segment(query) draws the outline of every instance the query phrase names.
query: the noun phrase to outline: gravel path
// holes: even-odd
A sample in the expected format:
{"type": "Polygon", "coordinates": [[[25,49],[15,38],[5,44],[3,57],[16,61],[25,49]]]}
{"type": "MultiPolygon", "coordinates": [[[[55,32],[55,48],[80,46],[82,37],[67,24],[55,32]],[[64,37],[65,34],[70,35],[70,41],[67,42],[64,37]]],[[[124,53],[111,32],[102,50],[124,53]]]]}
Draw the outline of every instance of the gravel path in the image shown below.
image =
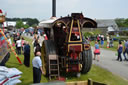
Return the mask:
{"type": "MultiPolygon", "coordinates": [[[[116,60],[117,58],[116,54],[115,56],[116,51],[112,51],[104,49],[101,49],[100,61],[98,62],[95,60],[93,60],[93,64],[94,64],[101,67],[106,69],[114,74],[115,74],[122,77],[123,78],[127,80],[128,80],[128,61],[123,61],[121,62],[116,60]]],[[[123,54],[122,57],[124,60],[123,54]]],[[[92,49],[93,50],[94,50],[93,46],[92,49]]]]}

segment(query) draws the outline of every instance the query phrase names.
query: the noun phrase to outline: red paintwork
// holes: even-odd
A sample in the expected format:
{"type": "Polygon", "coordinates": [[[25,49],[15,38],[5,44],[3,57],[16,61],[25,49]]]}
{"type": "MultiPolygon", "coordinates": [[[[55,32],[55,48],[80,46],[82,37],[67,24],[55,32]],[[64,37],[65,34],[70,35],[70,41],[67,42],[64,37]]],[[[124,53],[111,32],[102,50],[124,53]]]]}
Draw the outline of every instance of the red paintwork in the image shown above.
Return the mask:
{"type": "Polygon", "coordinates": [[[0,8],[0,13],[3,13],[1,9],[0,8]]]}
{"type": "Polygon", "coordinates": [[[79,65],[68,65],[69,69],[68,67],[68,72],[79,72],[79,65]]]}
{"type": "Polygon", "coordinates": [[[45,36],[45,40],[48,40],[47,36],[45,36]]]}
{"type": "Polygon", "coordinates": [[[72,51],[79,52],[83,51],[81,50],[82,46],[80,45],[71,45],[73,46],[69,46],[69,51],[71,52],[72,51]]]}
{"type": "Polygon", "coordinates": [[[77,59],[78,54],[76,53],[71,53],[70,55],[72,59],[77,59]]]}

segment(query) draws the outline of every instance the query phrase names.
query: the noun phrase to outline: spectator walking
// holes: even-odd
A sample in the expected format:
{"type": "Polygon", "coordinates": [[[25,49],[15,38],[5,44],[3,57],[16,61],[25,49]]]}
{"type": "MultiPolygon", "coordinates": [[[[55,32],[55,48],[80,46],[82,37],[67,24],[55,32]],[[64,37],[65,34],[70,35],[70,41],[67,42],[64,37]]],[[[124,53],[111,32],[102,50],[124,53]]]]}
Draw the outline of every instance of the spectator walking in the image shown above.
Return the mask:
{"type": "Polygon", "coordinates": [[[123,50],[123,46],[121,41],[119,41],[118,50],[117,48],[118,55],[117,60],[122,61],[122,59],[121,55],[123,50]]]}
{"type": "Polygon", "coordinates": [[[100,56],[100,50],[98,42],[96,40],[95,45],[94,56],[94,60],[95,60],[97,55],[97,60],[98,62],[100,58],[99,54],[100,56]]]}
{"type": "Polygon", "coordinates": [[[30,66],[30,46],[28,42],[25,42],[24,51],[24,65],[28,67],[30,66]]]}
{"type": "Polygon", "coordinates": [[[44,74],[42,67],[42,62],[40,56],[41,56],[41,52],[37,52],[35,57],[34,57],[32,61],[33,67],[33,83],[40,83],[41,77],[41,73],[44,74]]]}
{"type": "Polygon", "coordinates": [[[124,46],[123,57],[124,55],[124,60],[127,61],[128,59],[127,59],[125,54],[127,53],[128,56],[128,39],[126,42],[125,40],[124,46]]]}
{"type": "Polygon", "coordinates": [[[16,40],[17,52],[19,54],[21,54],[21,39],[19,37],[17,41],[16,40]]]}

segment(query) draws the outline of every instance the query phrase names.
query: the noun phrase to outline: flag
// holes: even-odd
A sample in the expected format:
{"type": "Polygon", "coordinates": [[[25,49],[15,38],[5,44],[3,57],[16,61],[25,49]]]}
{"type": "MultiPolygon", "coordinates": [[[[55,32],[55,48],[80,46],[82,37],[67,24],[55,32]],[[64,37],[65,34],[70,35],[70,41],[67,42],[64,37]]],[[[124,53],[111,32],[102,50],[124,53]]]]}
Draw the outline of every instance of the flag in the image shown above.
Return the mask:
{"type": "Polygon", "coordinates": [[[4,15],[3,14],[2,10],[0,8],[0,16],[4,15]]]}

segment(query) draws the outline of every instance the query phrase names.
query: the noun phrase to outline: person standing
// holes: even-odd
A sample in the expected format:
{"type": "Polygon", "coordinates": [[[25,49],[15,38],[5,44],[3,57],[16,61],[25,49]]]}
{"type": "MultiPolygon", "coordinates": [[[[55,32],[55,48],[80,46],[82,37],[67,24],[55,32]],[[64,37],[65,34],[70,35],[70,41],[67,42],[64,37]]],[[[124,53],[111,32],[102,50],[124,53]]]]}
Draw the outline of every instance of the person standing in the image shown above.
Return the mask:
{"type": "Polygon", "coordinates": [[[12,46],[12,42],[10,36],[7,36],[9,42],[12,46]]]}
{"type": "Polygon", "coordinates": [[[99,54],[100,56],[100,50],[98,42],[96,40],[95,45],[94,56],[94,60],[95,60],[97,55],[97,60],[98,62],[100,58],[99,54]]]}
{"type": "Polygon", "coordinates": [[[17,39],[17,37],[16,33],[14,33],[13,38],[14,43],[16,43],[17,39]]]}
{"type": "Polygon", "coordinates": [[[22,51],[24,51],[24,45],[25,41],[23,37],[22,38],[22,42],[21,40],[22,47],[22,51]]]}
{"type": "Polygon", "coordinates": [[[25,42],[24,51],[24,64],[25,66],[30,67],[30,46],[28,42],[25,42]]]}
{"type": "Polygon", "coordinates": [[[123,46],[121,41],[119,41],[118,50],[117,48],[118,55],[117,60],[122,61],[122,59],[121,54],[123,50],[123,46]]]}
{"type": "Polygon", "coordinates": [[[124,60],[127,61],[128,59],[127,59],[125,54],[127,53],[128,56],[128,39],[124,44],[124,53],[123,51],[124,60]]]}
{"type": "Polygon", "coordinates": [[[9,49],[11,44],[12,46],[12,42],[10,36],[8,34],[7,39],[10,45],[7,45],[7,46],[9,49]]]}
{"type": "Polygon", "coordinates": [[[21,39],[19,37],[17,41],[16,40],[17,50],[18,54],[21,54],[21,39]]]}
{"type": "Polygon", "coordinates": [[[101,47],[103,47],[104,43],[104,35],[101,35],[101,47]]]}
{"type": "Polygon", "coordinates": [[[111,36],[110,39],[109,47],[113,47],[114,45],[113,44],[113,40],[111,36]]]}
{"type": "Polygon", "coordinates": [[[107,48],[109,48],[110,38],[109,40],[109,35],[107,35],[107,48]]]}
{"type": "Polygon", "coordinates": [[[97,35],[97,40],[99,44],[100,42],[100,35],[101,34],[97,35]]]}
{"type": "Polygon", "coordinates": [[[34,52],[35,56],[37,52],[41,52],[41,45],[40,47],[39,43],[37,43],[35,49],[35,54],[34,52]]]}
{"type": "Polygon", "coordinates": [[[40,83],[41,77],[41,73],[44,74],[42,67],[42,62],[40,56],[41,56],[41,52],[37,52],[35,57],[34,57],[32,61],[33,67],[33,83],[40,83]]]}
{"type": "Polygon", "coordinates": [[[37,38],[37,36],[35,34],[34,36],[32,44],[34,48],[34,44],[37,38]]]}
{"type": "Polygon", "coordinates": [[[39,45],[38,39],[38,37],[34,42],[34,53],[37,45],[38,43],[39,45]]]}

